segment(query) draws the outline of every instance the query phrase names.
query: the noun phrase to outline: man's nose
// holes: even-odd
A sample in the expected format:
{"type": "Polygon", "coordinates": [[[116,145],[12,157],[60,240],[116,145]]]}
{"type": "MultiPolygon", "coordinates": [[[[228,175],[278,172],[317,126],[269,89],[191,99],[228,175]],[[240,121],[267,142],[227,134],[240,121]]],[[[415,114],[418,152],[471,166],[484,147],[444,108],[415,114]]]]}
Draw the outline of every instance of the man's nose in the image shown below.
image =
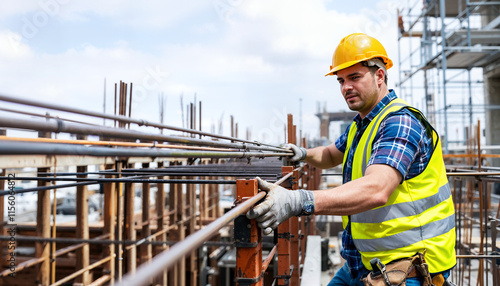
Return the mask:
{"type": "Polygon", "coordinates": [[[342,86],[342,94],[344,94],[345,95],[347,91],[353,90],[351,89],[353,88],[351,83],[349,82],[351,81],[345,81],[342,86]]]}

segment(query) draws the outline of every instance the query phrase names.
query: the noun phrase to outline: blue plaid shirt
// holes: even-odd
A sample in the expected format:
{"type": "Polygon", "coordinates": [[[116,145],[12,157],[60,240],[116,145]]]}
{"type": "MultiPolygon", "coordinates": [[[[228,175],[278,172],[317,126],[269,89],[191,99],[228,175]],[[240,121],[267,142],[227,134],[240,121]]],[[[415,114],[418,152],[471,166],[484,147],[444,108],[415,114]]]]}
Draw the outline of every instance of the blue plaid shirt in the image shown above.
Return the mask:
{"type": "MultiPolygon", "coordinates": [[[[396,169],[402,174],[403,180],[407,180],[417,176],[424,170],[432,154],[432,138],[428,136],[425,128],[412,112],[404,109],[387,116],[381,124],[373,142],[372,150],[372,154],[367,165],[376,164],[383,164],[388,165],[396,169]]],[[[343,233],[342,240],[343,247],[341,251],[341,254],[348,264],[352,276],[355,277],[361,272],[367,272],[362,263],[361,255],[355,247],[351,232],[350,220],[343,233]]],[[[378,113],[389,103],[397,97],[394,91],[390,89],[390,93],[384,97],[370,113],[363,119],[358,115],[354,118],[354,122],[357,126],[357,131],[347,157],[347,162],[352,162],[356,148],[361,137],[369,124],[378,113]]],[[[349,128],[339,137],[335,143],[338,150],[345,153],[349,128]]],[[[346,164],[343,174],[343,183],[351,181],[351,164],[346,164]]]]}

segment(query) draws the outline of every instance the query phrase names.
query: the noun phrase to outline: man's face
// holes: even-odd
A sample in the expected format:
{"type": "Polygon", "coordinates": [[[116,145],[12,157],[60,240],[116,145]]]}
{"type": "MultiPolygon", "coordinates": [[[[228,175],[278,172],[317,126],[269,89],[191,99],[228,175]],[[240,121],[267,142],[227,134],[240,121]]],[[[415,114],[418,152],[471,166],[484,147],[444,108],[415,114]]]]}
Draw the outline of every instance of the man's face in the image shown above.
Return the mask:
{"type": "Polygon", "coordinates": [[[363,119],[378,103],[379,90],[376,80],[376,74],[373,76],[368,68],[358,63],[356,65],[337,71],[337,79],[340,85],[341,92],[348,106],[351,110],[359,112],[363,119]]]}

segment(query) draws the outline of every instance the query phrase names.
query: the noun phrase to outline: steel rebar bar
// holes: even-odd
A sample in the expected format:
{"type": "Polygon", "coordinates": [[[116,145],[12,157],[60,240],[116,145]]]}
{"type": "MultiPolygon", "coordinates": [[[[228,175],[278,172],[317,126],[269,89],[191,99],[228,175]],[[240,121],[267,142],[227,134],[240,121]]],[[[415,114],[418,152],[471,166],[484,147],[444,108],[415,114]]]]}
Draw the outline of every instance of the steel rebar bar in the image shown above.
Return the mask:
{"type": "Polygon", "coordinates": [[[149,122],[142,119],[135,119],[120,115],[112,115],[91,111],[54,104],[17,97],[14,97],[0,94],[0,100],[20,104],[33,106],[68,112],[100,118],[114,120],[119,122],[136,124],[140,126],[146,126],[166,129],[211,137],[214,138],[229,140],[262,146],[275,147],[272,145],[252,141],[225,136],[191,129],[183,128],[162,124],[149,122]]]}
{"type": "MultiPolygon", "coordinates": [[[[61,244],[79,244],[86,243],[96,245],[106,245],[115,244],[130,245],[149,244],[157,246],[166,245],[174,245],[180,242],[178,241],[162,241],[157,239],[153,241],[151,240],[145,240],[144,238],[136,240],[120,240],[98,239],[93,238],[91,239],[64,238],[49,238],[28,236],[20,235],[16,235],[16,241],[29,242],[46,242],[48,243],[53,242],[61,244]]],[[[235,242],[227,242],[205,241],[202,245],[211,246],[233,246],[235,242]]],[[[0,235],[0,241],[9,241],[11,238],[11,236],[0,235]]]]}
{"type": "Polygon", "coordinates": [[[288,151],[283,148],[272,146],[265,146],[262,144],[235,143],[200,139],[151,133],[146,133],[133,130],[127,130],[120,128],[89,126],[85,125],[65,122],[59,119],[50,119],[43,121],[19,118],[15,118],[0,115],[0,126],[4,127],[24,129],[58,133],[62,132],[75,134],[92,135],[117,138],[137,140],[173,142],[183,144],[231,148],[247,150],[257,150],[264,151],[283,152],[287,156],[292,156],[294,152],[288,151]]]}
{"type": "MultiPolygon", "coordinates": [[[[16,177],[15,181],[16,180],[26,180],[49,181],[79,181],[86,182],[109,183],[113,182],[132,183],[168,183],[191,184],[235,184],[235,180],[220,180],[198,179],[144,179],[136,178],[138,179],[124,178],[78,178],[56,177],[16,177]]],[[[5,180],[9,177],[0,177],[0,180],[5,179],[5,180]]],[[[14,180],[11,177],[10,180],[14,180]]]]}
{"type": "Polygon", "coordinates": [[[235,151],[235,149],[225,148],[204,147],[194,146],[177,145],[169,144],[145,143],[128,142],[106,141],[77,140],[63,139],[41,138],[29,138],[5,136],[0,136],[0,140],[7,141],[34,142],[38,143],[42,142],[49,143],[61,143],[83,145],[94,145],[110,147],[136,147],[157,148],[180,149],[198,150],[215,151],[235,151]]]}
{"type": "Polygon", "coordinates": [[[9,141],[0,141],[0,155],[72,155],[106,157],[143,157],[164,158],[168,157],[173,158],[252,158],[279,157],[290,156],[290,153],[282,152],[240,151],[230,152],[208,151],[182,150],[137,149],[125,148],[89,147],[78,145],[50,143],[36,143],[9,141]]]}
{"type": "Polygon", "coordinates": [[[133,275],[126,275],[118,284],[119,286],[134,285],[147,285],[150,278],[158,276],[162,272],[171,268],[178,260],[191,252],[191,250],[197,248],[216,234],[218,230],[252,207],[256,203],[260,200],[265,197],[266,193],[261,191],[260,193],[235,207],[223,216],[219,218],[202,229],[190,235],[183,240],[173,246],[169,251],[165,251],[155,256],[151,262],[140,266],[133,275]]]}
{"type": "MultiPolygon", "coordinates": [[[[208,225],[204,228],[188,236],[182,241],[175,245],[168,251],[163,252],[153,258],[151,263],[141,265],[134,274],[125,276],[118,284],[119,286],[132,285],[147,285],[150,278],[155,277],[164,271],[169,269],[180,259],[192,251],[190,250],[197,248],[205,241],[210,239],[221,228],[240,215],[244,213],[248,210],[255,204],[266,196],[266,192],[259,192],[258,194],[241,203],[224,215],[208,225]]],[[[294,172],[290,172],[274,183],[277,184],[281,184],[293,175],[294,172]]],[[[302,166],[294,170],[300,171],[302,170],[302,166]]]]}

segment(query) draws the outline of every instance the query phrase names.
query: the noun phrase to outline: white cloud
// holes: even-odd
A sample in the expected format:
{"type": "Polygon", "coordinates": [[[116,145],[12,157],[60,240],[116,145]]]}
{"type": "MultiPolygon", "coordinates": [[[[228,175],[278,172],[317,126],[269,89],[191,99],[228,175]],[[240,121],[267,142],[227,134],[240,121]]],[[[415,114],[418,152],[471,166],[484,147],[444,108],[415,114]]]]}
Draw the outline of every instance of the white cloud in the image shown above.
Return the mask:
{"type": "Polygon", "coordinates": [[[8,30],[0,30],[0,42],[3,43],[0,47],[0,58],[2,61],[6,61],[21,58],[31,57],[33,54],[29,46],[23,43],[21,35],[12,31],[8,30]]]}
{"type": "Polygon", "coordinates": [[[26,16],[29,21],[37,21],[37,18],[48,16],[51,17],[57,17],[66,21],[85,21],[92,22],[95,16],[111,18],[115,21],[117,25],[122,25],[138,27],[165,27],[177,22],[182,19],[188,18],[210,6],[209,1],[198,1],[152,0],[139,2],[131,0],[110,0],[106,1],[92,0],[85,1],[69,0],[27,0],[23,1],[3,1],[0,16],[4,17],[19,14],[26,16]]]}
{"type": "MultiPolygon", "coordinates": [[[[244,137],[246,126],[251,127],[255,136],[271,128],[277,128],[278,118],[292,112],[298,125],[299,98],[303,98],[304,130],[313,137],[317,135],[316,101],[325,102],[335,111],[346,108],[334,79],[323,77],[329,66],[334,48],[344,35],[360,30],[373,33],[386,45],[389,53],[395,55],[396,29],[389,22],[393,19],[373,18],[371,11],[347,14],[326,9],[323,1],[238,1],[234,0],[194,1],[101,1],[41,0],[9,7],[2,15],[19,16],[31,20],[36,13],[44,13],[59,18],[52,25],[71,25],[76,21],[83,21],[97,30],[103,19],[122,29],[132,28],[138,33],[156,29],[161,40],[152,50],[147,41],[142,47],[134,44],[135,39],[126,33],[121,34],[119,41],[103,47],[101,38],[89,39],[87,44],[75,43],[62,52],[45,51],[31,41],[22,41],[22,31],[15,33],[8,29],[0,30],[0,40],[13,39],[17,49],[0,47],[0,58],[4,63],[0,69],[0,83],[3,93],[53,101],[59,103],[98,111],[102,111],[103,79],[107,78],[108,112],[112,107],[113,85],[121,80],[134,83],[134,116],[158,122],[158,94],[163,91],[167,97],[167,124],[181,126],[179,95],[184,92],[184,104],[190,103],[197,92],[197,99],[203,101],[204,128],[218,123],[222,113],[226,122],[232,113],[240,124],[240,136],[244,137]],[[43,9],[40,3],[60,3],[59,8],[43,9]]],[[[230,129],[224,125],[225,135],[230,129]]],[[[384,6],[392,2],[383,0],[384,6]]]]}
{"type": "MultiPolygon", "coordinates": [[[[100,17],[113,19],[116,25],[121,25],[133,27],[152,28],[165,28],[177,23],[182,20],[192,17],[209,6],[209,1],[198,1],[152,0],[139,2],[131,0],[116,0],[104,1],[94,0],[84,1],[64,0],[68,2],[63,9],[61,9],[60,17],[68,21],[71,21],[76,19],[90,21],[97,15],[100,17]]],[[[57,0],[46,0],[49,1],[59,1],[57,0]]]]}
{"type": "Polygon", "coordinates": [[[30,12],[31,12],[39,8],[39,1],[33,1],[26,0],[28,1],[3,1],[2,5],[2,9],[0,9],[0,17],[4,18],[8,16],[30,12]]]}

